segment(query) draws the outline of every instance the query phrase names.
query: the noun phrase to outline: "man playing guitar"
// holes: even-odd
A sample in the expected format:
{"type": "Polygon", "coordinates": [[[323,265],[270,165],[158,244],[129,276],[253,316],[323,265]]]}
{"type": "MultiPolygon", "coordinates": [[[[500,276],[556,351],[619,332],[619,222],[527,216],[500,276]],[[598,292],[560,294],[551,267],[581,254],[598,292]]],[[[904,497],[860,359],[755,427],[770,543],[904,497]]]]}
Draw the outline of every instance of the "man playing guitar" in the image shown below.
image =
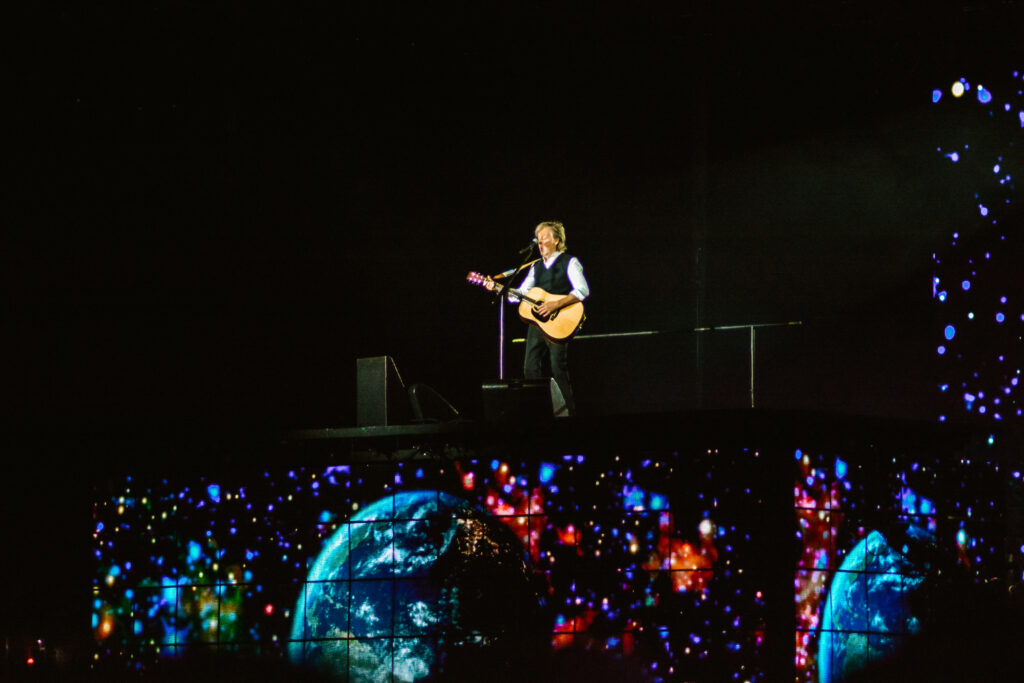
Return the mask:
{"type": "MultiPolygon", "coordinates": [[[[578,259],[566,253],[566,232],[563,224],[556,221],[547,221],[539,224],[534,230],[542,261],[532,265],[518,290],[524,293],[535,287],[540,287],[552,296],[533,308],[536,315],[546,319],[565,307],[584,300],[589,294],[589,286],[583,272],[583,267],[578,259]]],[[[524,375],[526,379],[540,379],[553,375],[562,393],[568,414],[573,416],[576,411],[568,364],[568,340],[560,341],[548,339],[537,325],[530,325],[527,332],[524,365],[524,375]]],[[[496,285],[492,279],[486,278],[483,285],[492,291],[496,285]]],[[[512,294],[508,299],[517,304],[519,299],[512,294]]]]}

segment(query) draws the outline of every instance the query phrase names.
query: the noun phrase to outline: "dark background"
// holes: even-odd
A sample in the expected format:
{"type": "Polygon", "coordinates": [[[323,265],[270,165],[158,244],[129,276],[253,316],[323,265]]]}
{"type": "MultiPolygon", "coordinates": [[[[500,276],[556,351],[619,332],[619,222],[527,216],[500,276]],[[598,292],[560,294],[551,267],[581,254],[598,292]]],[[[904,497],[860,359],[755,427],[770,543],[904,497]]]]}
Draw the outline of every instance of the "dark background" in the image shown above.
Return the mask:
{"type": "MultiPolygon", "coordinates": [[[[476,3],[202,3],[162,1],[142,3],[36,3],[9,11],[5,27],[5,233],[2,259],[6,516],[37,520],[5,543],[28,558],[7,585],[28,587],[13,613],[28,612],[67,551],[38,537],[77,542],[82,532],[54,502],[85,476],[101,477],[113,468],[100,443],[117,435],[355,425],[355,358],[392,355],[406,381],[428,383],[470,418],[480,417],[480,383],[497,375],[497,312],[484,291],[464,283],[466,272],[511,268],[539,220],[561,220],[591,282],[587,334],[657,330],[658,336],[576,342],[572,352],[581,412],[592,415],[748,405],[746,332],[693,333],[697,326],[802,322],[758,332],[758,406],[933,419],[931,255],[974,218],[973,191],[942,173],[936,147],[970,132],[931,103],[931,92],[960,78],[1006,80],[1018,63],[1022,8],[1015,2],[932,3],[925,12],[881,2],[507,4],[485,8],[476,3]]],[[[5,632],[53,629],[47,608],[5,632]]],[[[518,374],[521,346],[508,345],[509,375],[518,374]]],[[[523,331],[509,309],[509,332],[523,331]]]]}
{"type": "MultiPolygon", "coordinates": [[[[10,28],[21,49],[10,75],[8,243],[4,255],[8,373],[5,414],[21,429],[66,425],[102,431],[135,424],[354,425],[356,357],[391,354],[407,382],[426,382],[474,418],[482,380],[497,376],[497,314],[484,292],[463,282],[466,272],[510,268],[539,220],[561,219],[592,284],[587,333],[660,330],[659,339],[579,342],[575,360],[584,414],[744,404],[748,344],[744,333],[704,335],[701,349],[689,331],[698,326],[803,321],[803,329],[765,330],[758,341],[761,405],[882,413],[922,408],[904,399],[918,393],[932,344],[891,330],[928,305],[930,255],[971,211],[970,190],[941,178],[934,148],[950,136],[929,94],[964,75],[1007,79],[1021,11],[1015,3],[941,4],[925,13],[876,3],[675,3],[565,8],[539,3],[487,9],[473,5],[323,5],[154,2],[131,6],[58,3],[28,9],[10,28]]],[[[509,374],[518,373],[522,346],[509,346],[509,374]]],[[[510,315],[509,331],[519,337],[522,326],[510,315]]]]}

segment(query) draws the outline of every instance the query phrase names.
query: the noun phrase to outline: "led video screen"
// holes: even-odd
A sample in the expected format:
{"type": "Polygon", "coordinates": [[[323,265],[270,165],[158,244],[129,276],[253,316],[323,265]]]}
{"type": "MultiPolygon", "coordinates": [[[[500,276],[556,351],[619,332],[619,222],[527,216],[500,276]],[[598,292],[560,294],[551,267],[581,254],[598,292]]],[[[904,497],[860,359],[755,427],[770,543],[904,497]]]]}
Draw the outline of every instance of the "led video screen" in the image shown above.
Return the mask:
{"type": "Polygon", "coordinates": [[[458,672],[515,671],[519,678],[543,679],[571,659],[657,681],[765,681],[778,674],[777,642],[793,649],[782,659],[797,680],[832,683],[898,654],[903,643],[936,620],[926,596],[948,588],[948,579],[959,574],[976,583],[1009,571],[1003,553],[1003,493],[1020,478],[985,460],[893,452],[844,453],[727,448],[510,456],[507,449],[491,457],[396,459],[240,471],[229,475],[126,476],[97,493],[94,511],[93,666],[99,670],[152,670],[196,652],[262,659],[344,680],[437,680],[458,672]]]}

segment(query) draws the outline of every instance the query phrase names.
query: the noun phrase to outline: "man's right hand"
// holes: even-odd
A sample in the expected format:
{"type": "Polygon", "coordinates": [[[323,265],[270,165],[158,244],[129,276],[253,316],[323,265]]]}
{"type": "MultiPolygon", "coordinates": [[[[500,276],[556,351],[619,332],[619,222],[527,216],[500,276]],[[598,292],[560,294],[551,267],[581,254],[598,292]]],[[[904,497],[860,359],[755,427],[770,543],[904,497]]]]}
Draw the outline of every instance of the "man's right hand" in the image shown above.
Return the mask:
{"type": "Polygon", "coordinates": [[[488,291],[494,291],[496,284],[492,278],[488,276],[484,278],[483,285],[488,291]]]}

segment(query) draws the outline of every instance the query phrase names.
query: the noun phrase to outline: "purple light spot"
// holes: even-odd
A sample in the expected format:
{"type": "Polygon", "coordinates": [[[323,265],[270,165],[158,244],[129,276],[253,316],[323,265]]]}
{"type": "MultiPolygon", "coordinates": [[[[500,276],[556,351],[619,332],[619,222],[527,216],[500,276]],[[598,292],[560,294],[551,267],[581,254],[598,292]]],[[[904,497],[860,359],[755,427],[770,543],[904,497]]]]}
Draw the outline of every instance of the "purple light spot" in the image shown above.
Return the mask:
{"type": "Polygon", "coordinates": [[[966,291],[970,290],[971,286],[971,284],[969,280],[963,280],[961,285],[963,290],[966,291]]]}
{"type": "Polygon", "coordinates": [[[1005,320],[1005,316],[1002,312],[998,312],[995,317],[997,323],[1003,323],[1005,320]]]}
{"type": "Polygon", "coordinates": [[[947,349],[944,345],[940,345],[939,347],[938,345],[937,351],[938,355],[943,355],[945,354],[947,349]]]}
{"type": "Polygon", "coordinates": [[[939,89],[934,89],[932,93],[932,102],[935,103],[939,102],[942,96],[942,91],[939,89]]]}
{"type": "MultiPolygon", "coordinates": [[[[958,162],[960,158],[959,154],[956,152],[952,152],[945,155],[948,158],[954,163],[958,162]]],[[[1024,127],[1024,111],[1021,114],[1022,127],[1024,127]]]]}
{"type": "Polygon", "coordinates": [[[1021,127],[1024,127],[1024,111],[1020,111],[1018,115],[1021,127]]]}
{"type": "Polygon", "coordinates": [[[952,340],[955,336],[956,331],[954,325],[947,325],[944,331],[944,335],[947,340],[952,340]]]}
{"type": "Polygon", "coordinates": [[[988,208],[983,205],[979,204],[978,206],[980,214],[980,215],[984,217],[988,215],[989,211],[988,208]]]}
{"type": "Polygon", "coordinates": [[[977,87],[977,97],[979,102],[983,104],[987,104],[991,102],[992,96],[990,92],[980,84],[977,87]]]}
{"type": "Polygon", "coordinates": [[[1007,298],[1006,296],[1002,296],[1000,299],[1000,303],[1005,304],[1006,304],[1007,300],[1007,298]]]}
{"type": "Polygon", "coordinates": [[[1001,165],[997,164],[993,167],[993,173],[999,173],[1000,171],[1000,166],[1001,165]]]}

